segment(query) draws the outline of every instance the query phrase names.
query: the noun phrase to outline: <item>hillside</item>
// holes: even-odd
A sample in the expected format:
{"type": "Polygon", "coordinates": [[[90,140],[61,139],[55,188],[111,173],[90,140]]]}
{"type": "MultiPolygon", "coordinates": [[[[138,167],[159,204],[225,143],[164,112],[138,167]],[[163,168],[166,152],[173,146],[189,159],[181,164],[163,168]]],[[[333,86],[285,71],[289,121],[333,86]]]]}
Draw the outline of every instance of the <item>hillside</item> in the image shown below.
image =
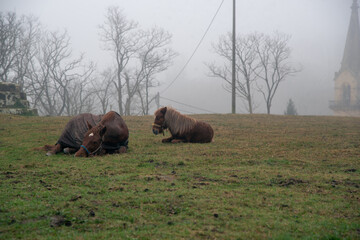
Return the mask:
{"type": "Polygon", "coordinates": [[[27,239],[228,239],[290,239],[309,238],[313,239],[360,238],[360,118],[295,116],[239,115],[194,115],[193,117],[207,121],[213,126],[215,133],[214,141],[209,144],[161,144],[162,136],[154,136],[151,131],[153,116],[124,118],[130,130],[129,150],[127,154],[88,158],[75,158],[61,154],[49,157],[33,148],[55,143],[69,117],[27,117],[0,115],[0,239],[20,238],[27,239]]]}

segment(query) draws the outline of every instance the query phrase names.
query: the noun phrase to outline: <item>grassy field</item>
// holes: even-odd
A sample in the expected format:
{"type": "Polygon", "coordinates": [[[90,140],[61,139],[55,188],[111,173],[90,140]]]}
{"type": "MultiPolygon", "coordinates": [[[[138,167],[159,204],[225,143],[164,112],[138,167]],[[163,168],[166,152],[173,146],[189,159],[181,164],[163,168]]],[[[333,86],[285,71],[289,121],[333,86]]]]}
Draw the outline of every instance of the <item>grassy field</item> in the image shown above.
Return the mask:
{"type": "Polygon", "coordinates": [[[124,118],[130,130],[129,150],[127,154],[88,158],[76,158],[61,154],[49,157],[33,148],[55,143],[69,117],[27,117],[0,115],[0,239],[22,238],[27,239],[360,239],[360,118],[250,115],[194,115],[199,119],[205,120],[213,126],[215,133],[214,141],[209,144],[161,144],[162,136],[154,136],[151,131],[152,116],[124,118]]]}

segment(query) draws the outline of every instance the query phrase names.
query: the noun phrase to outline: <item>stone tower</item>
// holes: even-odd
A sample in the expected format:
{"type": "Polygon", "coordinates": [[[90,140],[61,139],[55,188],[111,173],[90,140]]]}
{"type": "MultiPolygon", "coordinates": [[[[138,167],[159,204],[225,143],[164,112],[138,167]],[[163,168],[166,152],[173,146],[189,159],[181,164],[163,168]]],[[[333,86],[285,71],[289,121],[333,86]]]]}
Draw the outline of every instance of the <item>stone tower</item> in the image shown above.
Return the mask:
{"type": "Polygon", "coordinates": [[[353,0],[351,11],[352,9],[344,52],[340,70],[335,75],[335,92],[334,101],[330,102],[330,107],[336,116],[355,116],[360,117],[360,30],[358,10],[359,6],[357,0],[353,0]]]}

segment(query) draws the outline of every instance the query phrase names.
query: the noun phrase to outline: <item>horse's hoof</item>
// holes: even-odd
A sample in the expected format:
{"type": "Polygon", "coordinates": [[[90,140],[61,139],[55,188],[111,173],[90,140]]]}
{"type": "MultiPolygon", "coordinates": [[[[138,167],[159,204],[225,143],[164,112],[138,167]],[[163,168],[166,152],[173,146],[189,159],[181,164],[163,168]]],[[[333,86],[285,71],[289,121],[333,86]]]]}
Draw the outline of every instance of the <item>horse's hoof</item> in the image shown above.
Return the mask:
{"type": "Polygon", "coordinates": [[[118,153],[122,154],[120,153],[126,153],[127,152],[127,148],[123,146],[119,148],[121,149],[118,150],[118,153]]]}
{"type": "Polygon", "coordinates": [[[47,156],[49,156],[54,155],[50,152],[47,152],[46,155],[47,156]]]}
{"type": "Polygon", "coordinates": [[[64,154],[70,154],[70,149],[68,148],[64,148],[63,151],[64,154]]]}

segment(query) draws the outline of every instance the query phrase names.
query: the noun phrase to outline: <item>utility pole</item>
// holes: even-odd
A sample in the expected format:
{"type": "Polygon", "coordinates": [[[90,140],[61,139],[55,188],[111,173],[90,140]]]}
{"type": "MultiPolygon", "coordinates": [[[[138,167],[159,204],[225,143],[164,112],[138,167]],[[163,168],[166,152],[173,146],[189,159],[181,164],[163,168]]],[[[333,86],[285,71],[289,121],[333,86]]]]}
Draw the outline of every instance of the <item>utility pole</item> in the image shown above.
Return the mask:
{"type": "Polygon", "coordinates": [[[232,42],[232,113],[235,114],[236,112],[236,94],[235,90],[236,74],[236,67],[235,69],[236,64],[235,60],[236,36],[236,27],[235,29],[236,23],[236,8],[235,1],[237,0],[233,0],[233,23],[232,42]]]}

